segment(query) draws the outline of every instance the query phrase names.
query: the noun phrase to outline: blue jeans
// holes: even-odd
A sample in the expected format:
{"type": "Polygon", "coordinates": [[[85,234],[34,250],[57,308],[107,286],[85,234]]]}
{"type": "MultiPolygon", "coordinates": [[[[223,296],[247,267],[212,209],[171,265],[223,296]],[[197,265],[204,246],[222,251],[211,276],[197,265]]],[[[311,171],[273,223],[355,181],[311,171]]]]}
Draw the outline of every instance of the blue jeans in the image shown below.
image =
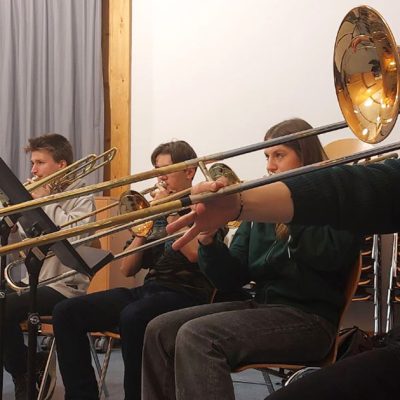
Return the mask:
{"type": "Polygon", "coordinates": [[[91,358],[87,332],[110,330],[118,327],[121,337],[121,348],[125,366],[124,381],[125,399],[133,400],[140,399],[141,385],[141,372],[142,350],[144,334],[147,324],[155,317],[165,312],[199,304],[197,300],[184,293],[169,289],[149,281],[142,286],[133,289],[121,288],[114,289],[66,300],[57,305],[53,313],[53,321],[60,371],[64,382],[66,399],[98,399],[98,390],[95,374],[91,362],[91,358]]]}
{"type": "Polygon", "coordinates": [[[282,305],[261,305],[251,301],[242,301],[204,305],[168,313],[154,319],[147,327],[143,352],[143,365],[142,400],[160,400],[175,399],[182,400],[205,399],[209,400],[234,399],[234,392],[230,372],[241,365],[253,363],[272,362],[292,363],[301,362],[315,362],[327,355],[335,338],[336,328],[319,316],[303,312],[295,308],[282,305]]]}

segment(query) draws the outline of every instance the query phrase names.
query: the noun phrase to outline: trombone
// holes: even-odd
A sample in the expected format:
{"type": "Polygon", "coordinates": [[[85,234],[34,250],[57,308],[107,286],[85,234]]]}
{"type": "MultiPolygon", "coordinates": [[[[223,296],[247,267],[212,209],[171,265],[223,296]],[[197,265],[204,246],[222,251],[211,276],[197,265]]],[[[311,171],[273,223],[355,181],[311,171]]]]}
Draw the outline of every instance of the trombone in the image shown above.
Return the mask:
{"type": "Polygon", "coordinates": [[[114,147],[98,155],[92,154],[88,155],[58,171],[39,180],[25,184],[25,188],[31,193],[39,187],[46,185],[51,186],[52,192],[60,192],[75,181],[84,177],[112,161],[114,159],[117,149],[114,147]]]}
{"type": "MultiPolygon", "coordinates": [[[[139,193],[130,190],[130,196],[131,206],[127,209],[123,210],[123,214],[132,211],[167,203],[174,200],[182,198],[190,194],[191,188],[187,188],[178,192],[169,194],[167,197],[147,202],[142,195],[143,192],[139,193]]],[[[211,181],[216,180],[221,177],[226,177],[228,185],[236,184],[241,181],[231,168],[222,163],[214,163],[208,170],[202,162],[199,166],[206,180],[211,181]]],[[[135,236],[148,237],[152,231],[154,223],[154,221],[150,221],[131,229],[135,236]]],[[[236,221],[230,224],[233,228],[236,221]]],[[[182,207],[176,211],[180,211],[186,207],[182,207]]]]}
{"type": "Polygon", "coordinates": [[[27,211],[32,209],[72,198],[107,190],[145,180],[159,176],[207,164],[233,157],[246,154],[255,151],[301,139],[308,137],[330,132],[347,127],[347,123],[343,121],[295,133],[282,137],[260,142],[234,149],[213,154],[158,168],[116,179],[68,191],[62,193],[54,194],[40,198],[9,206],[5,209],[0,209],[0,217],[27,211]]]}
{"type": "MultiPolygon", "coordinates": [[[[116,226],[108,230],[103,230],[96,234],[79,239],[71,243],[75,247],[100,238],[112,234],[125,230],[130,229],[135,235],[140,236],[144,229],[142,226],[148,228],[150,223],[150,228],[148,233],[150,233],[152,224],[155,218],[163,218],[168,216],[171,212],[167,211],[162,213],[153,215],[116,226]]],[[[185,230],[153,241],[137,247],[133,249],[124,251],[115,255],[113,261],[150,248],[170,240],[177,239],[187,231],[185,230]]],[[[11,275],[12,268],[21,265],[24,261],[22,257],[12,262],[5,267],[5,278],[9,287],[18,293],[23,293],[29,291],[29,285],[20,285],[12,280],[11,275]]],[[[219,163],[213,165],[210,170],[214,180],[221,176],[226,176],[231,174],[238,179],[232,170],[224,164],[219,163]]],[[[45,280],[38,283],[38,287],[42,287],[54,282],[71,277],[78,273],[73,270],[45,280]]],[[[370,159],[363,160],[360,164],[364,165],[381,162],[390,159],[398,159],[398,153],[390,153],[370,159]]],[[[82,219],[120,204],[116,202],[94,211],[78,219],[82,219]]],[[[136,193],[139,197],[145,193],[149,193],[151,189],[155,189],[157,185],[154,186],[138,193],[133,191],[128,191],[132,196],[136,193]]],[[[233,221],[228,223],[228,227],[236,228],[239,222],[233,221]]],[[[45,259],[55,256],[51,253],[45,257],[45,259]]],[[[169,195],[167,199],[160,199],[168,201],[171,200],[169,195]]],[[[67,226],[70,222],[61,226],[67,226]]],[[[121,197],[125,196],[122,193],[121,197]]]]}
{"type": "MultiPolygon", "coordinates": [[[[71,243],[75,247],[100,239],[102,237],[135,227],[153,220],[154,216],[149,217],[119,225],[109,230],[104,230],[92,235],[77,240],[71,243]]],[[[15,282],[12,278],[12,269],[22,265],[24,262],[24,257],[19,257],[19,258],[9,263],[4,270],[4,276],[8,286],[19,294],[30,291],[30,286],[19,282],[15,282]]],[[[186,232],[182,231],[175,234],[164,237],[145,244],[134,249],[124,251],[114,256],[113,261],[138,252],[143,251],[150,247],[152,247],[165,242],[169,240],[173,240],[179,237],[186,232]]],[[[46,279],[38,283],[38,287],[45,286],[54,282],[68,278],[78,273],[77,271],[71,270],[54,277],[46,279]]],[[[158,214],[157,218],[167,217],[169,212],[158,214]]],[[[51,252],[46,255],[45,260],[55,256],[55,254],[51,252]]]]}
{"type": "MultiPolygon", "coordinates": [[[[118,200],[103,207],[96,209],[91,212],[79,217],[73,219],[65,223],[60,225],[60,229],[65,228],[65,227],[76,223],[87,218],[98,214],[102,212],[118,206],[120,214],[128,211],[125,210],[131,208],[128,198],[133,194],[131,193],[137,193],[130,190],[127,190],[121,194],[118,200]]],[[[148,193],[150,193],[160,187],[158,183],[138,193],[143,196],[148,193]]]]}
{"type": "Polygon", "coordinates": [[[367,159],[357,164],[365,165],[374,164],[372,163],[377,163],[390,159],[398,159],[398,153],[394,152],[393,153],[389,153],[384,155],[380,155],[374,158],[367,159]]]}
{"type": "MultiPolygon", "coordinates": [[[[167,241],[173,240],[177,239],[186,233],[186,230],[167,236],[130,250],[124,251],[114,256],[113,261],[136,253],[166,242],[167,241]]],[[[11,269],[16,267],[20,265],[23,261],[19,259],[12,262],[7,265],[4,272],[6,281],[8,286],[20,295],[21,293],[29,292],[30,286],[26,284],[16,283],[11,277],[11,269]]],[[[38,283],[37,288],[42,287],[61,280],[67,279],[80,273],[74,270],[69,270],[71,271],[65,272],[60,275],[49,278],[38,283]]]]}
{"type": "MultiPolygon", "coordinates": [[[[90,154],[80,159],[60,170],[41,179],[37,179],[37,177],[33,177],[32,180],[24,183],[25,188],[30,192],[34,191],[38,188],[45,185],[51,185],[51,192],[58,192],[70,185],[74,181],[87,175],[113,159],[117,150],[115,147],[97,156],[94,154],[90,154]],[[98,166],[93,166],[99,158],[105,157],[105,161],[98,166]]],[[[7,196],[0,190],[0,201],[4,207],[9,207],[7,196]]]]}
{"type": "MultiPolygon", "coordinates": [[[[121,214],[151,206],[143,196],[160,187],[160,182],[153,186],[140,192],[129,190],[123,193],[119,200],[59,226],[62,228],[77,222],[88,217],[113,207],[118,206],[121,214]]],[[[82,244],[96,240],[104,236],[112,234],[122,230],[130,229],[135,236],[148,237],[152,230],[155,217],[160,218],[165,218],[171,213],[165,212],[160,214],[123,224],[106,231],[102,231],[93,235],[78,240],[71,243],[74,247],[82,244]]],[[[207,179],[211,180],[215,180],[222,176],[226,177],[229,184],[239,183],[240,181],[236,174],[229,167],[222,163],[215,163],[207,172],[207,179]]],[[[16,260],[8,264],[5,269],[5,278],[9,287],[20,294],[30,290],[29,285],[15,282],[12,278],[12,269],[24,263],[24,258],[21,257],[16,260]]],[[[176,239],[186,233],[182,231],[150,242],[136,248],[122,252],[114,256],[114,260],[145,250],[167,241],[176,239]]],[[[78,273],[75,271],[69,271],[59,275],[39,282],[38,287],[42,287],[54,282],[68,278],[78,273]]],[[[152,202],[151,204],[155,203],[160,204],[188,195],[191,189],[189,188],[152,202]]],[[[55,256],[50,252],[45,259],[55,256]]]]}
{"type": "MultiPolygon", "coordinates": [[[[327,125],[236,149],[206,156],[87,187],[19,204],[0,211],[0,216],[20,212],[64,199],[113,188],[161,175],[239,155],[343,128],[348,126],[359,139],[368,143],[378,143],[388,136],[393,128],[398,116],[400,81],[399,71],[400,65],[398,50],[391,31],[379,13],[370,7],[363,6],[352,9],[343,19],[336,37],[334,59],[334,76],[336,93],[345,121],[327,125]]],[[[216,193],[208,193],[186,196],[179,200],[173,200],[168,202],[82,226],[52,233],[0,248],[0,255],[24,248],[46,244],[101,228],[106,228],[129,221],[168,211],[172,212],[199,202],[204,202],[211,198],[235,193],[279,181],[283,179],[364,159],[396,150],[400,147],[400,142],[364,151],[353,155],[306,166],[279,174],[235,184],[221,189],[216,193]]]]}

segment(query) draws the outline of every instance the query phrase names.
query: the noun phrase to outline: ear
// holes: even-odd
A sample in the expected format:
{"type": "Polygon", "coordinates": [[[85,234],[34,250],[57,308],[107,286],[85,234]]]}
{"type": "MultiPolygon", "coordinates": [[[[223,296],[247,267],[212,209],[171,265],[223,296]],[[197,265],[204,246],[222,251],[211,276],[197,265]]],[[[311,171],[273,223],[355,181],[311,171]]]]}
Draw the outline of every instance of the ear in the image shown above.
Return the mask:
{"type": "Polygon", "coordinates": [[[61,169],[62,169],[66,167],[67,165],[67,164],[66,160],[62,160],[58,163],[60,168],[61,169]]]}
{"type": "Polygon", "coordinates": [[[196,170],[195,168],[187,168],[185,171],[187,179],[191,181],[193,180],[196,170]]]}

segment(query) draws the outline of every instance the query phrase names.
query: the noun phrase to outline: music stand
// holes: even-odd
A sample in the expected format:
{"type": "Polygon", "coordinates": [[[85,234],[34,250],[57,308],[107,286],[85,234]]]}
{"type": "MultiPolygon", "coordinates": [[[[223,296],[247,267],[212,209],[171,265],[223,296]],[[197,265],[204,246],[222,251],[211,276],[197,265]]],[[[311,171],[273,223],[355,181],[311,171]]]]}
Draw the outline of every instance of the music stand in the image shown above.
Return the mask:
{"type": "MultiPolygon", "coordinates": [[[[40,270],[45,256],[51,249],[63,264],[78,272],[86,275],[91,278],[100,269],[114,258],[111,252],[99,249],[82,246],[77,250],[65,239],[55,243],[35,247],[30,249],[25,260],[25,264],[29,275],[30,295],[30,310],[28,320],[28,399],[32,400],[36,398],[35,391],[35,362],[36,346],[38,326],[40,322],[39,316],[36,310],[36,292],[40,270]]],[[[19,216],[18,221],[28,237],[34,237],[60,230],[40,207],[24,212],[19,216]]],[[[33,199],[30,194],[9,168],[5,162],[0,158],[0,188],[8,198],[10,204],[16,204],[33,199]]]]}
{"type": "MultiPolygon", "coordinates": [[[[7,256],[2,254],[0,262],[0,327],[3,327],[5,323],[6,297],[7,296],[6,289],[5,271],[7,264],[7,256]]],[[[12,228],[15,224],[19,218],[19,214],[14,214],[7,217],[0,219],[0,245],[4,246],[8,244],[8,239],[12,228]]],[[[2,393],[4,373],[3,370],[4,348],[4,343],[3,330],[4,329],[0,328],[0,363],[1,367],[0,372],[0,400],[2,400],[2,393]]],[[[3,206],[7,204],[8,200],[7,196],[0,190],[0,202],[3,206]]]]}

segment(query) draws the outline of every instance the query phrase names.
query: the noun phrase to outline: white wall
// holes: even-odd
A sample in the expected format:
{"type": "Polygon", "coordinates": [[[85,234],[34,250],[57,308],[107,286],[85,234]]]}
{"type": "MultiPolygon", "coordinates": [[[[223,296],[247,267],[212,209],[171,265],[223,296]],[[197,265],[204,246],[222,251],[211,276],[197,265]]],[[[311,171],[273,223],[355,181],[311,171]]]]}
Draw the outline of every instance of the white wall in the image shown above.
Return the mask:
{"type": "MultiPolygon", "coordinates": [[[[316,126],[343,120],[335,95],[332,69],[333,47],[338,28],[345,14],[353,7],[361,5],[359,0],[341,0],[329,1],[305,0],[301,1],[251,0],[134,0],[133,4],[132,55],[132,172],[139,172],[151,168],[149,157],[152,149],[160,143],[176,138],[186,140],[191,143],[199,155],[205,155],[261,141],[268,127],[284,119],[296,116],[304,118],[316,126]]],[[[261,152],[226,160],[242,179],[256,178],[264,174],[264,159],[261,152]]],[[[370,0],[368,4],[378,10],[385,18],[398,41],[400,41],[400,2],[393,0],[378,1],[370,0]]],[[[344,135],[352,137],[351,133],[337,132],[320,137],[324,144],[344,135]]],[[[399,138],[399,128],[395,129],[387,143],[399,138]]],[[[134,186],[138,188],[148,186],[148,182],[134,186]]]]}

